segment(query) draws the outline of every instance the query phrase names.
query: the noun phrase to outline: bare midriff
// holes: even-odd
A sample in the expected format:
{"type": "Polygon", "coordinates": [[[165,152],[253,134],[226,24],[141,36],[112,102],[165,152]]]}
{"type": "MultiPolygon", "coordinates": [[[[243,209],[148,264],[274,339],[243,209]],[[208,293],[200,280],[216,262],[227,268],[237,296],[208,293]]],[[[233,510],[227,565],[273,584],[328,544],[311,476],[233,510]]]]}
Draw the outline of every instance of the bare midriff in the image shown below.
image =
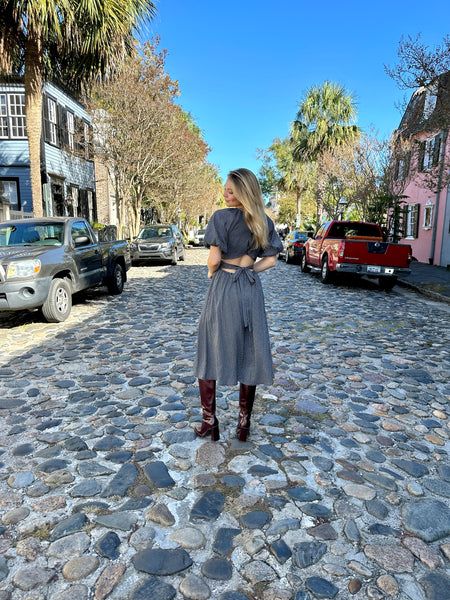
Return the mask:
{"type": "Polygon", "coordinates": [[[222,265],[222,270],[233,273],[236,270],[231,268],[234,266],[243,267],[248,267],[253,265],[255,261],[248,255],[243,255],[237,258],[229,259],[222,259],[222,263],[226,263],[230,264],[230,269],[225,268],[222,265]]]}

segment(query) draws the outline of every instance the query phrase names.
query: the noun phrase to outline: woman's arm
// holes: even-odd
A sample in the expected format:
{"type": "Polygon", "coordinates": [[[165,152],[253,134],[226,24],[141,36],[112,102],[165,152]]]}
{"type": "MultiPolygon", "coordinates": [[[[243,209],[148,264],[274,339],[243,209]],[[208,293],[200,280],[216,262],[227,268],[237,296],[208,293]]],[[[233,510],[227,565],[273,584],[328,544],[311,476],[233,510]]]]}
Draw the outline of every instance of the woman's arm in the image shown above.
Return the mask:
{"type": "Polygon", "coordinates": [[[209,256],[207,261],[208,271],[208,278],[211,279],[214,273],[219,267],[222,259],[221,254],[221,249],[217,246],[210,246],[209,256]]]}
{"type": "Polygon", "coordinates": [[[275,266],[277,261],[277,259],[276,255],[270,255],[272,256],[267,256],[255,262],[254,267],[253,266],[254,271],[258,273],[271,268],[275,266]]]}

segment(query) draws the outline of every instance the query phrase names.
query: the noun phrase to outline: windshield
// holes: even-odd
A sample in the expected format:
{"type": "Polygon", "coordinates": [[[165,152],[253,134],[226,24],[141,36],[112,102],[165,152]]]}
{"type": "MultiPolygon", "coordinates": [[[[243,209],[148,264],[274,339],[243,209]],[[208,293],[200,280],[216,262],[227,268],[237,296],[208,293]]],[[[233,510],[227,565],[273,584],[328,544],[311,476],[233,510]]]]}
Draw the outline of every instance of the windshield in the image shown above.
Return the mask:
{"type": "Polygon", "coordinates": [[[151,227],[143,230],[139,233],[138,238],[142,240],[171,236],[172,232],[170,227],[151,227]]]}
{"type": "Polygon", "coordinates": [[[64,230],[64,223],[29,223],[25,218],[23,223],[7,224],[0,225],[0,247],[21,246],[45,246],[50,245],[61,246],[63,242],[64,230]]]}

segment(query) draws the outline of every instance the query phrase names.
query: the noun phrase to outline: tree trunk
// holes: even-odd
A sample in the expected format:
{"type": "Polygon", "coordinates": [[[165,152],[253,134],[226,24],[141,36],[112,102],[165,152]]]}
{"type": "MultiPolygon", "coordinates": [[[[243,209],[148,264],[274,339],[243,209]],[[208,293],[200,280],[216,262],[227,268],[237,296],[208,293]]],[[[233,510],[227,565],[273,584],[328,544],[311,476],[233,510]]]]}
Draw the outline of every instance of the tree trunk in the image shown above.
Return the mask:
{"type": "Polygon", "coordinates": [[[324,169],[323,165],[321,165],[319,160],[317,173],[316,186],[317,213],[317,227],[321,226],[323,216],[324,200],[327,181],[327,174],[324,169]]]}
{"type": "Polygon", "coordinates": [[[42,123],[42,81],[43,59],[42,41],[39,32],[29,29],[27,37],[27,41],[25,59],[24,82],[25,86],[25,104],[27,133],[29,148],[31,185],[33,212],[35,217],[43,217],[41,167],[41,145],[42,123]]]}

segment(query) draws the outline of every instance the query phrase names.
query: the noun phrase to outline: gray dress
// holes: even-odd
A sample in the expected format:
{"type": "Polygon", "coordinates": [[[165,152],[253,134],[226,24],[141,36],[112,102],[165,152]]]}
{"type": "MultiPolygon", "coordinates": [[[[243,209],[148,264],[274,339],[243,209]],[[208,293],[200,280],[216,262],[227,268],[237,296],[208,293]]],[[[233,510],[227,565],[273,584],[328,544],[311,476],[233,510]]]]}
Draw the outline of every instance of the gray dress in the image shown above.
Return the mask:
{"type": "MultiPolygon", "coordinates": [[[[273,383],[273,365],[264,302],[263,292],[259,275],[250,268],[234,267],[233,274],[220,268],[213,275],[199,322],[197,351],[194,363],[194,375],[200,379],[215,380],[222,385],[234,385],[239,382],[248,385],[269,384],[273,383]]],[[[252,249],[253,235],[245,223],[244,212],[236,207],[215,211],[208,225],[205,236],[206,247],[217,246],[221,249],[222,258],[229,260],[247,254],[253,258],[275,255],[283,248],[272,221],[268,217],[269,235],[269,245],[265,248],[252,249]]],[[[229,269],[230,265],[222,265],[229,269]]]]}

